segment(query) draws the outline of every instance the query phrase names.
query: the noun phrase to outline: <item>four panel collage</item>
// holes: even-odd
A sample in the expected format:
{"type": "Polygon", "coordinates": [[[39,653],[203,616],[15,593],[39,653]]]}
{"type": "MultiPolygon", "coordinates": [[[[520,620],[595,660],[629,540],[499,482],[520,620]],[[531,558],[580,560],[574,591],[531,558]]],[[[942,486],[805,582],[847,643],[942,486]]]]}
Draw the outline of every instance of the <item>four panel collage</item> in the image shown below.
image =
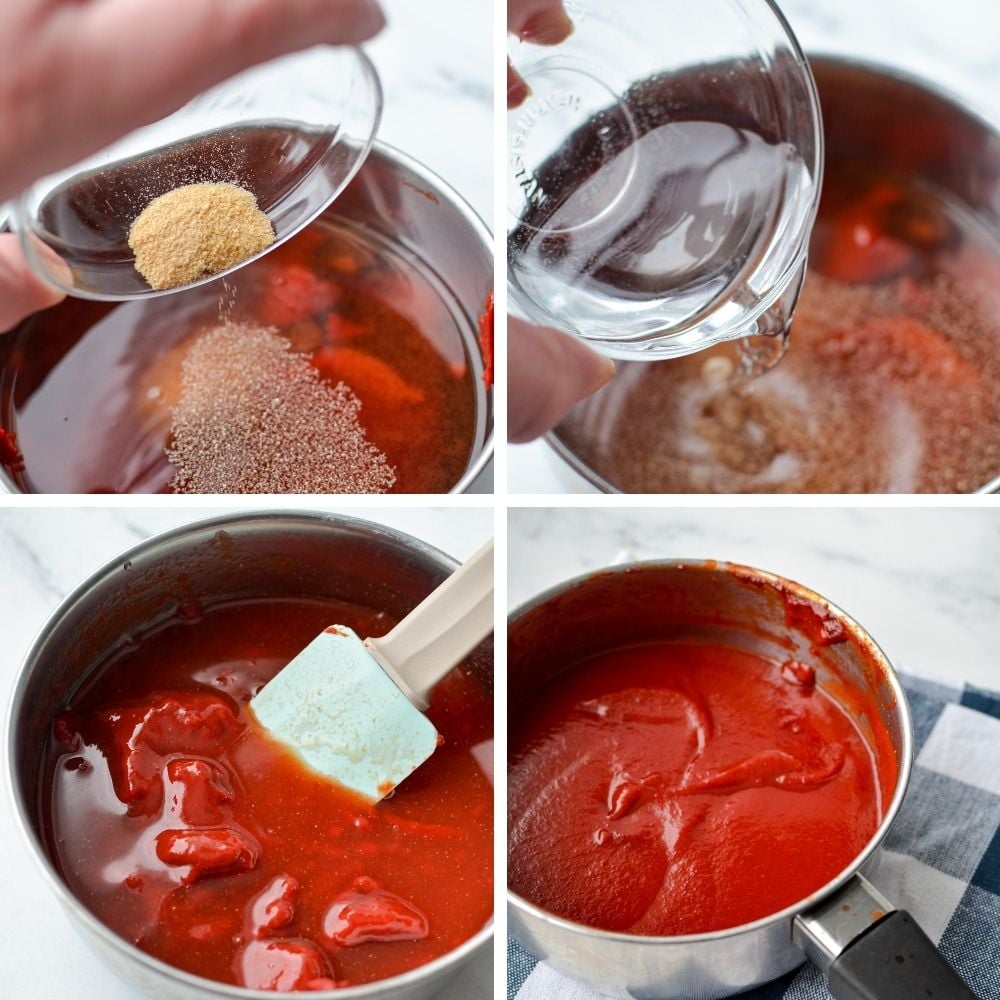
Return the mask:
{"type": "Polygon", "coordinates": [[[0,695],[5,709],[0,812],[0,998],[12,1000],[263,1000],[278,993],[355,1000],[1000,1000],[1000,5],[990,0],[344,0],[5,0],[0,15],[0,469],[0,695]]]}

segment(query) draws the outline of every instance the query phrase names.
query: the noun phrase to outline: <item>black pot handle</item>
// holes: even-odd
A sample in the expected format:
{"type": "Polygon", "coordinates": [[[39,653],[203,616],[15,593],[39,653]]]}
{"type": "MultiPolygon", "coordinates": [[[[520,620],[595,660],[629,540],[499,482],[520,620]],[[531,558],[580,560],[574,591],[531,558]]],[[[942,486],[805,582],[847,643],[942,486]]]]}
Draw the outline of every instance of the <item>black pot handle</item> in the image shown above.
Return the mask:
{"type": "Polygon", "coordinates": [[[932,942],[906,911],[897,910],[888,914],[853,941],[831,964],[827,973],[830,991],[837,1000],[976,1000],[975,995],[945,960],[932,942]]]}
{"type": "Polygon", "coordinates": [[[975,995],[945,960],[908,912],[894,908],[863,876],[856,874],[835,893],[796,917],[793,923],[793,942],[827,975],[830,991],[837,1000],[977,1000],[975,995]]]}

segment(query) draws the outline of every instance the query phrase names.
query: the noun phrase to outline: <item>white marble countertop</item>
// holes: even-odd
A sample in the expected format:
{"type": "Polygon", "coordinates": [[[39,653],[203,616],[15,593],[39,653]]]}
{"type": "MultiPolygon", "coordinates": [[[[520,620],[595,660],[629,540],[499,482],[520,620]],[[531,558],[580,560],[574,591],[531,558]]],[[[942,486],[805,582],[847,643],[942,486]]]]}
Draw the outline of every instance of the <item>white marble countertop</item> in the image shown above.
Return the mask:
{"type": "MultiPolygon", "coordinates": [[[[0,509],[0,551],[3,555],[0,579],[0,696],[6,713],[16,672],[31,640],[64,596],[94,570],[148,536],[182,524],[240,508],[226,507],[198,508],[187,504],[170,508],[60,509],[29,508],[0,509]]],[[[2,997],[16,1000],[138,1000],[139,995],[110,972],[77,937],[42,878],[15,827],[9,794],[0,795],[0,853],[3,863],[0,915],[0,961],[3,971],[2,997]]],[[[424,540],[460,560],[468,557],[492,535],[492,510],[475,509],[370,509],[301,502],[286,504],[287,509],[323,508],[377,521],[424,540]]],[[[488,952],[465,969],[440,996],[440,1000],[485,1000],[493,995],[492,954],[488,952]]]]}
{"type": "Polygon", "coordinates": [[[1000,603],[1000,518],[996,509],[689,509],[653,510],[599,508],[510,510],[508,533],[508,598],[511,607],[572,576],[611,564],[624,549],[634,558],[713,558],[757,567],[799,582],[841,607],[866,629],[899,669],[956,685],[966,682],[1000,691],[1000,650],[996,641],[1000,603]]]}
{"type": "Polygon", "coordinates": [[[493,229],[493,164],[492,5],[490,0],[419,0],[381,0],[389,24],[384,32],[365,47],[380,75],[385,97],[383,118],[377,137],[418,159],[452,185],[493,229]]]}
{"type": "MultiPolygon", "coordinates": [[[[952,0],[946,4],[933,0],[777,0],[805,52],[853,56],[897,68],[930,81],[959,98],[1000,127],[1000,5],[994,0],[952,0]]],[[[510,449],[508,461],[508,487],[514,493],[593,492],[584,481],[572,475],[543,441],[510,449]]]]}

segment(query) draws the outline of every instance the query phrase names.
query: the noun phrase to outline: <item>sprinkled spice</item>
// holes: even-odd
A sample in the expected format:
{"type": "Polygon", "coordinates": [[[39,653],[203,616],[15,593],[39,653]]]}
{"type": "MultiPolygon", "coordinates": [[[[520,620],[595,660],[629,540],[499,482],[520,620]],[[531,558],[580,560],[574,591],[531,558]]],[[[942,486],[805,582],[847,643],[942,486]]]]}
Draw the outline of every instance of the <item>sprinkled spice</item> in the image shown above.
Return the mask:
{"type": "Polygon", "coordinates": [[[328,387],[344,381],[362,404],[360,416],[368,440],[383,454],[396,475],[392,493],[445,493],[460,480],[478,441],[475,372],[466,347],[467,317],[453,306],[417,256],[402,248],[373,242],[351,226],[325,218],[231,275],[172,295],[115,306],[75,299],[39,314],[0,341],[4,351],[17,353],[17,398],[4,401],[26,463],[23,472],[11,471],[19,488],[42,492],[171,492],[176,470],[167,457],[173,413],[181,398],[181,366],[199,337],[229,320],[258,327],[277,327],[292,352],[305,357],[328,387]]]}
{"type": "Polygon", "coordinates": [[[933,190],[850,161],[828,157],[823,201],[813,234],[808,277],[796,311],[788,354],[775,368],[748,381],[729,380],[734,369],[726,347],[672,361],[622,363],[613,382],[574,409],[556,432],[561,442],[613,486],[626,492],[968,493],[984,487],[1000,470],[1000,245],[933,190]]]}
{"type": "Polygon", "coordinates": [[[206,332],[193,343],[182,362],[180,399],[174,410],[167,457],[176,470],[171,488],[182,493],[385,493],[394,485],[396,476],[385,455],[369,442],[357,416],[362,405],[352,390],[342,382],[332,385],[325,383],[305,355],[291,351],[288,340],[272,329],[229,323],[206,332]]]}
{"type": "Polygon", "coordinates": [[[135,256],[135,266],[152,288],[158,290],[182,286],[223,271],[253,256],[272,244],[275,238],[273,227],[266,214],[260,210],[252,193],[236,185],[227,183],[197,183],[178,187],[152,200],[132,224],[127,241],[135,256]]]}
{"type": "Polygon", "coordinates": [[[964,282],[942,275],[920,286],[905,277],[880,286],[850,285],[811,272],[797,310],[789,352],[777,367],[742,386],[716,380],[700,355],[659,363],[621,366],[612,391],[577,407],[557,432],[562,442],[618,487],[629,492],[951,493],[976,491],[1000,469],[1000,362],[996,355],[1000,326],[985,299],[972,293],[964,282]]]}

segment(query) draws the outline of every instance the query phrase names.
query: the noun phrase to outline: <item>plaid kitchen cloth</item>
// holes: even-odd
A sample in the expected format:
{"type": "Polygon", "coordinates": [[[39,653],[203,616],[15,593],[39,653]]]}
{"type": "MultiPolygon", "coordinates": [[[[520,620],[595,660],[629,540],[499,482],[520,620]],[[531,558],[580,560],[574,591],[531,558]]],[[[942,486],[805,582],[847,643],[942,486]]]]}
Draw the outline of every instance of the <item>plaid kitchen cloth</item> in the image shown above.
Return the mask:
{"type": "MultiPolygon", "coordinates": [[[[1000,694],[968,686],[958,689],[928,680],[903,675],[914,723],[915,763],[903,806],[883,844],[884,850],[876,881],[878,889],[898,907],[908,910],[981,1000],[1000,1000],[1000,694]]],[[[528,953],[518,942],[508,939],[508,1000],[602,1000],[602,995],[558,973],[528,953]]],[[[822,974],[809,963],[779,979],[740,995],[745,1000],[832,1000],[822,974]]]]}

